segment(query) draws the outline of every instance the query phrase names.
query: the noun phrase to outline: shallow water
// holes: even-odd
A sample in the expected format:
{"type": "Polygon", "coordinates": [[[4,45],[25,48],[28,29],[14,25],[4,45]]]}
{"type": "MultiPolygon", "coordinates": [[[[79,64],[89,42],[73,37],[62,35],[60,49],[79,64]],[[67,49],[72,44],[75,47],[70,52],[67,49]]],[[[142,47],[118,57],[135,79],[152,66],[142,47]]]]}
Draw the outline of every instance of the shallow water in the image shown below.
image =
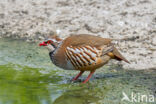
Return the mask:
{"type": "Polygon", "coordinates": [[[98,70],[97,71],[89,83],[85,84],[80,84],[86,77],[88,73],[86,73],[76,82],[71,82],[71,79],[79,72],[72,71],[68,71],[60,69],[52,64],[50,60],[48,55],[48,51],[42,47],[39,47],[37,43],[27,43],[21,40],[4,39],[0,39],[0,104],[91,104],[89,103],[96,104],[152,104],[156,104],[156,98],[154,98],[155,102],[149,102],[149,95],[156,95],[156,71],[152,70],[140,71],[135,71],[125,70],[118,66],[105,66],[98,70]],[[123,97],[123,92],[127,94],[131,101],[121,101],[123,97]],[[137,98],[137,103],[131,100],[131,93],[136,94],[137,98]],[[139,101],[139,97],[142,95],[147,95],[147,100],[139,101]],[[117,70],[110,70],[112,69],[119,69],[117,70]]]}

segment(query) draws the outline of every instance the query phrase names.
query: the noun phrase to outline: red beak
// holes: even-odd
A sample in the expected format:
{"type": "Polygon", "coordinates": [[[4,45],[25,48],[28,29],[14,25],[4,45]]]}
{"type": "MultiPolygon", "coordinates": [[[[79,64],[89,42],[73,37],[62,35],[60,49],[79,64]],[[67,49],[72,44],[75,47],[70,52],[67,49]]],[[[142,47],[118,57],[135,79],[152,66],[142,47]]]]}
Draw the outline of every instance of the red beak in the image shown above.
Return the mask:
{"type": "Polygon", "coordinates": [[[38,45],[40,46],[46,46],[48,45],[44,42],[43,42],[38,45]]]}

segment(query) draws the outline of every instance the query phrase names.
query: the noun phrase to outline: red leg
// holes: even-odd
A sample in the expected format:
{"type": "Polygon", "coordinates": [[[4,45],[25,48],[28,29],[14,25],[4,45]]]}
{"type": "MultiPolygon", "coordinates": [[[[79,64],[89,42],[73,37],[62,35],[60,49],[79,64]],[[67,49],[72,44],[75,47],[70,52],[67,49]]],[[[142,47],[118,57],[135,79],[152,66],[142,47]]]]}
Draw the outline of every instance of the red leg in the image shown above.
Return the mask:
{"type": "Polygon", "coordinates": [[[91,77],[95,71],[94,71],[90,72],[90,73],[86,79],[87,80],[83,81],[84,85],[87,81],[88,83],[88,81],[91,77]]]}
{"type": "Polygon", "coordinates": [[[78,79],[84,72],[85,71],[80,71],[79,75],[78,73],[76,77],[71,80],[74,81],[78,79]]]}

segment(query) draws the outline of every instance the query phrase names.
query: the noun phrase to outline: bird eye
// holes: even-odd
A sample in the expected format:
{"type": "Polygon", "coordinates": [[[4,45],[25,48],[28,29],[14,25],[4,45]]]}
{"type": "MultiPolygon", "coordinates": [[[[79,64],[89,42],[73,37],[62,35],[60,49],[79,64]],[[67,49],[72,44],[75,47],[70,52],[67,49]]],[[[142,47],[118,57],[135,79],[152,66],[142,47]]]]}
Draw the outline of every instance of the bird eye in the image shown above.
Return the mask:
{"type": "Polygon", "coordinates": [[[50,41],[47,41],[48,44],[50,44],[50,41]]]}
{"type": "Polygon", "coordinates": [[[47,40],[46,42],[45,40],[45,43],[50,44],[53,42],[51,40],[47,40]]]}

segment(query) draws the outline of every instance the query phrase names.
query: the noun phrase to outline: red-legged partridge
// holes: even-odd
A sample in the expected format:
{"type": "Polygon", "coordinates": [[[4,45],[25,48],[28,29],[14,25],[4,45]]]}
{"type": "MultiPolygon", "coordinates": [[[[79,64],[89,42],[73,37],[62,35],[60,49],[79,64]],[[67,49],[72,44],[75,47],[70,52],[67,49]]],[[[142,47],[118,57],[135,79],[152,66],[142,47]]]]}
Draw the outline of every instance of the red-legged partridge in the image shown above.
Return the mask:
{"type": "Polygon", "coordinates": [[[90,71],[90,73],[86,79],[83,83],[86,83],[91,77],[97,68],[101,67],[102,66],[107,63],[110,59],[115,59],[119,61],[123,60],[124,61],[128,63],[129,63],[128,60],[123,57],[114,46],[111,42],[111,39],[98,37],[99,36],[94,36],[85,34],[81,34],[79,35],[74,35],[70,36],[63,40],[55,36],[50,37],[50,38],[42,43],[40,43],[40,46],[46,46],[49,50],[50,51],[49,54],[52,61],[55,65],[61,68],[69,70],[78,70],[81,72],[72,80],[75,80],[79,78],[84,72],[85,71],[90,71]]]}

